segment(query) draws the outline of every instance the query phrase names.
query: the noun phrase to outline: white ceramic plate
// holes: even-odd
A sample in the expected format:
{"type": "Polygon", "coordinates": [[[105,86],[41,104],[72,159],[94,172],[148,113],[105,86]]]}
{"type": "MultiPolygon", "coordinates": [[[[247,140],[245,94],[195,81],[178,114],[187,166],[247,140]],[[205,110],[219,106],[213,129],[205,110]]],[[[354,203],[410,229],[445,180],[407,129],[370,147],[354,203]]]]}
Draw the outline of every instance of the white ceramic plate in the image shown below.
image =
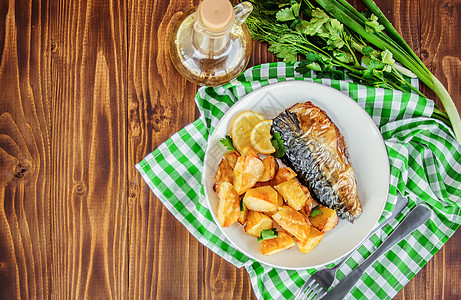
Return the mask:
{"type": "Polygon", "coordinates": [[[302,254],[296,246],[271,256],[264,256],[260,250],[260,244],[255,238],[245,233],[242,226],[237,222],[228,228],[221,228],[225,236],[232,242],[235,247],[248,256],[262,263],[283,269],[303,269],[316,267],[330,263],[350,252],[363,241],[374,227],[381,215],[388,196],[390,170],[387,152],[382,138],[377,128],[368,114],[354,101],[342,93],[332,88],[320,84],[301,81],[289,81],[265,86],[247,95],[230,108],[220,121],[209,139],[209,143],[205,156],[205,167],[202,179],[205,185],[205,192],[211,212],[216,223],[220,224],[216,217],[218,198],[212,187],[215,173],[223,154],[227,151],[219,142],[226,134],[230,134],[232,121],[239,113],[249,110],[261,113],[268,119],[274,118],[284,109],[299,102],[310,101],[324,110],[344,135],[348,147],[351,163],[355,170],[359,197],[363,210],[361,216],[352,224],[345,220],[340,220],[339,224],[331,231],[326,233],[319,245],[311,253],[302,254]]]}

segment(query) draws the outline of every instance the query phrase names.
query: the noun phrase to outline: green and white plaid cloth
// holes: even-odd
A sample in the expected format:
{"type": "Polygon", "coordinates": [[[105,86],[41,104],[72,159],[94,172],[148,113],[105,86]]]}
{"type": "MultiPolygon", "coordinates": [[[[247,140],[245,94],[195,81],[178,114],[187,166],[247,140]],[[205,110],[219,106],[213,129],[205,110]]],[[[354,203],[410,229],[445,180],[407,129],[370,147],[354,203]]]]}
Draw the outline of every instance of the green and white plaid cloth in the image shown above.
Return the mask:
{"type": "MultiPolygon", "coordinates": [[[[372,118],[383,136],[390,159],[391,171],[389,196],[381,221],[390,215],[397,200],[398,194],[409,199],[409,207],[404,210],[405,215],[417,204],[426,203],[433,211],[430,220],[395,246],[368,269],[346,297],[348,299],[389,299],[396,295],[403,286],[410,281],[455,232],[461,222],[461,148],[450,129],[441,122],[431,117],[435,102],[414,94],[379,88],[368,87],[354,83],[350,79],[336,80],[325,78],[315,78],[315,74],[301,75],[295,71],[296,64],[272,63],[250,68],[230,83],[213,88],[201,86],[195,99],[202,116],[172,136],[136,166],[151,189],[169,210],[201,243],[237,267],[246,267],[257,299],[292,299],[310,275],[318,270],[312,269],[299,271],[278,269],[256,262],[235,249],[222,233],[214,221],[207,206],[201,181],[207,139],[222,116],[234,103],[247,94],[265,85],[288,80],[303,80],[317,82],[337,89],[358,102],[372,118]]],[[[392,222],[367,240],[339,270],[334,285],[365,259],[393,230],[404,217],[400,216],[400,220],[392,222]]]]}

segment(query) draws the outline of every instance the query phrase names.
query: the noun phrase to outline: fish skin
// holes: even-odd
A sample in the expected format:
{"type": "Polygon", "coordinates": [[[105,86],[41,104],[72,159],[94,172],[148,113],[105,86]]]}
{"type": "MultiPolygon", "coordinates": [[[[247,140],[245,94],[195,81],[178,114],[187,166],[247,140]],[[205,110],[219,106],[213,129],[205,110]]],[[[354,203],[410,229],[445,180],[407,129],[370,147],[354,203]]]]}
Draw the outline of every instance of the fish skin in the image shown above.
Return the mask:
{"type": "Polygon", "coordinates": [[[285,154],[282,158],[283,162],[297,173],[297,178],[303,185],[307,186],[311,194],[316,201],[336,211],[338,216],[343,219],[346,219],[352,223],[360,214],[362,210],[359,202],[357,207],[353,206],[355,211],[350,211],[347,207],[350,200],[342,199],[331,183],[327,179],[320,167],[321,161],[319,161],[308,146],[311,142],[301,127],[301,123],[296,114],[290,110],[294,105],[279,114],[273,121],[270,133],[279,132],[286,148],[285,154]]]}

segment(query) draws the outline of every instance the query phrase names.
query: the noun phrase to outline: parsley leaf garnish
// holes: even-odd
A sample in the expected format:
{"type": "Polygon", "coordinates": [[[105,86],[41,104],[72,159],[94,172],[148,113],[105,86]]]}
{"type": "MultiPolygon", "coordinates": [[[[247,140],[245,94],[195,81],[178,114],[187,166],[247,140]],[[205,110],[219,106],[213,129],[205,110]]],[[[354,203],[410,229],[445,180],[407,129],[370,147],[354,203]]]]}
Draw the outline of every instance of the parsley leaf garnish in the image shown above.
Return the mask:
{"type": "Polygon", "coordinates": [[[232,138],[228,135],[225,136],[227,137],[220,139],[220,143],[224,146],[225,146],[227,150],[231,151],[235,151],[235,147],[234,149],[232,138]]]}
{"type": "Polygon", "coordinates": [[[312,12],[312,17],[310,21],[305,23],[304,24],[305,30],[304,28],[304,33],[308,35],[314,35],[318,34],[324,36],[322,35],[326,35],[325,30],[323,26],[326,23],[330,20],[330,18],[323,10],[319,9],[313,9],[312,12]]]}
{"type": "Polygon", "coordinates": [[[351,54],[344,51],[338,50],[333,50],[333,56],[340,61],[344,63],[352,63],[353,61],[353,57],[351,54]]]}
{"type": "Polygon", "coordinates": [[[311,212],[310,216],[312,217],[316,217],[318,215],[322,214],[322,211],[317,205],[311,212]]]}
{"type": "Polygon", "coordinates": [[[245,211],[245,207],[243,201],[243,197],[240,201],[240,211],[243,211],[241,212],[245,211]]]}
{"type": "Polygon", "coordinates": [[[286,148],[283,143],[283,141],[279,132],[274,132],[274,133],[271,139],[272,144],[276,150],[275,152],[270,155],[274,156],[275,158],[279,158],[284,156],[285,154],[286,148]]]}
{"type": "Polygon", "coordinates": [[[298,53],[295,48],[295,46],[282,45],[282,44],[276,42],[272,42],[274,43],[271,43],[268,49],[268,50],[272,52],[279,58],[284,60],[284,62],[291,63],[292,63],[296,62],[298,57],[298,53]]]}
{"type": "Polygon", "coordinates": [[[343,32],[343,26],[339,21],[335,19],[331,19],[331,20],[327,26],[325,26],[328,31],[329,34],[327,43],[330,47],[331,51],[333,49],[338,49],[342,48],[345,44],[345,43],[342,36],[343,32]]]}
{"type": "Polygon", "coordinates": [[[383,71],[389,72],[390,73],[395,62],[392,53],[388,50],[387,49],[381,52],[381,60],[385,65],[383,69],[383,71]]]}
{"type": "Polygon", "coordinates": [[[276,19],[279,21],[287,21],[294,20],[298,17],[299,17],[300,4],[295,2],[293,3],[291,7],[284,8],[279,10],[276,14],[276,19]]]}
{"type": "Polygon", "coordinates": [[[278,233],[276,228],[273,228],[269,229],[263,229],[261,232],[260,237],[257,238],[258,243],[260,241],[274,238],[278,236],[278,233]]]}
{"type": "Polygon", "coordinates": [[[376,15],[372,14],[370,18],[366,21],[365,22],[365,30],[368,32],[372,33],[376,32],[380,32],[385,29],[383,25],[382,25],[378,22],[378,18],[376,15]]]}

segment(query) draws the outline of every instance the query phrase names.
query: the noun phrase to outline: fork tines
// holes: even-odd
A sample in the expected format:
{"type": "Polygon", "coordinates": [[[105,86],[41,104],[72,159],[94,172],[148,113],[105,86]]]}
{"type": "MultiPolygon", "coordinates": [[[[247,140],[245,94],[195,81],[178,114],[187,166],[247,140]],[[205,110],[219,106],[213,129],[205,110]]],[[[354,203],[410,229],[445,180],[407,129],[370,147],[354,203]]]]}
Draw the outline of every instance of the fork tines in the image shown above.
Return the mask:
{"type": "Polygon", "coordinates": [[[312,276],[308,278],[308,279],[303,286],[298,292],[296,295],[295,300],[307,299],[311,300],[320,298],[320,296],[324,294],[324,292],[322,288],[315,280],[312,276]]]}

